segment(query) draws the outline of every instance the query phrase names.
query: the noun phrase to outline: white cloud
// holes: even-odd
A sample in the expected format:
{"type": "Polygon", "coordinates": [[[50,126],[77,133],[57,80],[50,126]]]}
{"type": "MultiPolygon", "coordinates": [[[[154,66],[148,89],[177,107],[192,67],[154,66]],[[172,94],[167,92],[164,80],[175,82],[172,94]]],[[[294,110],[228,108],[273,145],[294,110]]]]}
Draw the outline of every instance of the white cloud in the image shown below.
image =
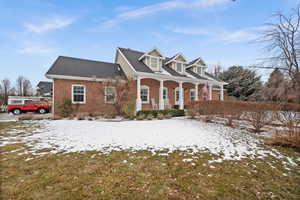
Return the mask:
{"type": "Polygon", "coordinates": [[[234,43],[247,42],[257,39],[259,35],[257,31],[261,30],[265,27],[252,27],[244,29],[238,30],[234,30],[230,31],[225,29],[207,29],[203,28],[185,27],[176,27],[171,29],[173,32],[188,35],[200,35],[205,36],[211,38],[212,41],[217,42],[221,42],[225,44],[230,44],[234,43]]]}
{"type": "Polygon", "coordinates": [[[180,0],[171,0],[151,5],[135,9],[127,10],[119,13],[119,14],[112,18],[108,20],[103,22],[98,29],[100,31],[111,28],[117,25],[123,21],[142,17],[155,14],[161,12],[169,11],[177,9],[184,9],[207,8],[225,4],[226,3],[231,1],[229,0],[184,0],[186,1],[180,0]]]}
{"type": "Polygon", "coordinates": [[[43,19],[39,24],[29,23],[28,22],[24,23],[24,25],[25,29],[29,32],[40,33],[46,32],[51,30],[60,29],[65,27],[73,23],[74,21],[74,19],[69,17],[64,17],[56,15],[52,17],[47,19],[43,19]]]}
{"type": "Polygon", "coordinates": [[[21,54],[36,55],[44,56],[51,55],[55,54],[57,51],[56,49],[46,46],[48,45],[36,43],[30,42],[26,42],[23,45],[23,47],[16,51],[21,54]]]}

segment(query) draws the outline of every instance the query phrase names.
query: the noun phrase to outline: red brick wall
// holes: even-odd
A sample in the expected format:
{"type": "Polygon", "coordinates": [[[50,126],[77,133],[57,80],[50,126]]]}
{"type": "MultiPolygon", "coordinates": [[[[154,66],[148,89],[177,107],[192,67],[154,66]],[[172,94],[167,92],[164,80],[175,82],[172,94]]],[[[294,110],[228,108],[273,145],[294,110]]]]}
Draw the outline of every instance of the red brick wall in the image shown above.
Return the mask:
{"type": "MultiPolygon", "coordinates": [[[[54,85],[54,113],[57,117],[60,113],[59,106],[62,102],[65,97],[71,99],[72,88],[72,84],[85,85],[86,91],[86,104],[79,104],[78,112],[90,113],[94,112],[105,113],[115,113],[116,111],[113,105],[104,102],[104,98],[102,90],[103,84],[99,82],[89,81],[72,80],[60,79],[56,79],[53,81],[54,85]]],[[[145,104],[142,104],[142,109],[146,110],[148,109],[152,109],[151,99],[154,98],[158,107],[159,103],[159,89],[160,85],[159,81],[152,79],[141,79],[141,85],[147,85],[150,89],[150,96],[149,103],[145,104]]],[[[173,81],[164,81],[164,87],[168,87],[168,96],[170,105],[173,106],[175,103],[175,91],[176,87],[179,87],[179,84],[173,81]]],[[[190,101],[190,89],[195,88],[194,84],[188,83],[183,83],[184,95],[184,100],[186,106],[190,101]]],[[[133,82],[130,92],[131,101],[135,103],[136,97],[136,82],[133,82]]],[[[213,100],[219,100],[220,91],[213,91],[213,100]]],[[[198,90],[199,100],[203,100],[202,93],[202,89],[203,85],[199,85],[198,90]]]]}
{"type": "MultiPolygon", "coordinates": [[[[54,85],[54,112],[55,116],[59,116],[60,110],[59,111],[59,106],[62,102],[64,98],[72,99],[72,84],[75,84],[84,85],[86,89],[86,100],[85,104],[78,104],[78,112],[91,113],[95,112],[104,113],[115,113],[116,111],[113,105],[108,103],[105,103],[104,99],[103,90],[103,84],[99,82],[91,81],[70,80],[62,79],[56,79],[53,81],[54,85]]],[[[135,101],[136,97],[136,85],[137,84],[133,83],[130,93],[133,93],[129,96],[135,101]]]]}

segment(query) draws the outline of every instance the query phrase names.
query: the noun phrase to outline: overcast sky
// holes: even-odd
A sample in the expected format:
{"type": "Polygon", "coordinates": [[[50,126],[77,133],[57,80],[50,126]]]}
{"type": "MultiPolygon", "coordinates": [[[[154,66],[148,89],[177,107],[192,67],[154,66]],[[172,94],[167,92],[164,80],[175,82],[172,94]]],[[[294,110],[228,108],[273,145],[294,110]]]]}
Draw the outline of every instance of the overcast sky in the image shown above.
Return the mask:
{"type": "Polygon", "coordinates": [[[265,23],[269,21],[275,12],[280,11],[287,14],[300,0],[238,0],[234,2],[226,0],[102,0],[0,0],[0,70],[0,79],[6,77],[14,81],[18,75],[22,75],[30,79],[34,85],[40,80],[47,80],[44,75],[56,58],[60,55],[91,59],[110,62],[114,62],[116,47],[122,47],[146,51],[156,46],[165,56],[172,56],[179,52],[183,53],[188,60],[201,56],[206,63],[213,64],[219,63],[224,66],[239,65],[249,65],[257,63],[263,52],[258,44],[251,43],[265,27],[265,23]]]}

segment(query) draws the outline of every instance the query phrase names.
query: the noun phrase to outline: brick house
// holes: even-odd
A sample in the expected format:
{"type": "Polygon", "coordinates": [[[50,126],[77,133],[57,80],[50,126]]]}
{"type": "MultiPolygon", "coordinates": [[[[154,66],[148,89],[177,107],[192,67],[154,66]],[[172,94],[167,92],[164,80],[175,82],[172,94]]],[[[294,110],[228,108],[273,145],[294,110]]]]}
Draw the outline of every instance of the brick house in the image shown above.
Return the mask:
{"type": "Polygon", "coordinates": [[[168,109],[173,108],[184,109],[185,105],[194,100],[200,100],[205,98],[208,100],[224,100],[224,91],[223,87],[226,83],[222,82],[206,71],[207,67],[200,57],[190,62],[186,60],[183,54],[179,53],[171,57],[164,57],[162,53],[155,47],[147,52],[142,52],[130,49],[122,48],[117,48],[115,59],[115,63],[111,63],[59,56],[48,71],[46,77],[53,80],[53,111],[55,115],[59,115],[59,110],[58,105],[66,98],[71,99],[73,104],[78,105],[78,112],[95,112],[110,113],[115,112],[113,103],[115,89],[110,87],[105,87],[105,93],[99,92],[99,86],[103,85],[107,81],[112,81],[118,78],[134,80],[130,89],[130,96],[136,105],[136,111],[147,109],[168,109]],[[208,91],[206,96],[203,96],[203,91],[208,91]]]}

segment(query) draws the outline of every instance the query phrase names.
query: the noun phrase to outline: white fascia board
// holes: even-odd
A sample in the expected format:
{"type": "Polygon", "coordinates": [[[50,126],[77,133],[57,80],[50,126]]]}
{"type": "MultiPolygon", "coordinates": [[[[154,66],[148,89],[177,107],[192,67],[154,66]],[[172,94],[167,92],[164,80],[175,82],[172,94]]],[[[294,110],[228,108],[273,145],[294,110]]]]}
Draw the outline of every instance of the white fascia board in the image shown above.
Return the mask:
{"type": "Polygon", "coordinates": [[[142,55],[138,60],[142,60],[145,56],[150,56],[149,53],[155,50],[161,55],[162,59],[166,59],[165,58],[161,52],[158,48],[155,47],[151,49],[142,55]]]}
{"type": "Polygon", "coordinates": [[[196,84],[207,84],[205,83],[216,85],[220,85],[220,83],[215,81],[209,80],[203,80],[195,78],[187,77],[183,77],[171,76],[160,74],[155,74],[142,72],[138,72],[137,74],[136,72],[136,77],[142,78],[149,78],[154,79],[159,81],[161,80],[168,81],[168,80],[176,82],[188,82],[196,84]]]}
{"type": "Polygon", "coordinates": [[[84,77],[74,76],[58,75],[51,74],[47,74],[46,77],[50,79],[61,79],[74,80],[91,81],[105,82],[106,81],[113,81],[116,79],[106,78],[108,79],[100,78],[84,77]]]}
{"type": "Polygon", "coordinates": [[[174,58],[173,58],[164,64],[166,65],[172,62],[180,62],[175,60],[178,56],[182,56],[184,59],[186,61],[181,63],[187,64],[187,62],[185,56],[181,53],[177,53],[174,58]]]}

